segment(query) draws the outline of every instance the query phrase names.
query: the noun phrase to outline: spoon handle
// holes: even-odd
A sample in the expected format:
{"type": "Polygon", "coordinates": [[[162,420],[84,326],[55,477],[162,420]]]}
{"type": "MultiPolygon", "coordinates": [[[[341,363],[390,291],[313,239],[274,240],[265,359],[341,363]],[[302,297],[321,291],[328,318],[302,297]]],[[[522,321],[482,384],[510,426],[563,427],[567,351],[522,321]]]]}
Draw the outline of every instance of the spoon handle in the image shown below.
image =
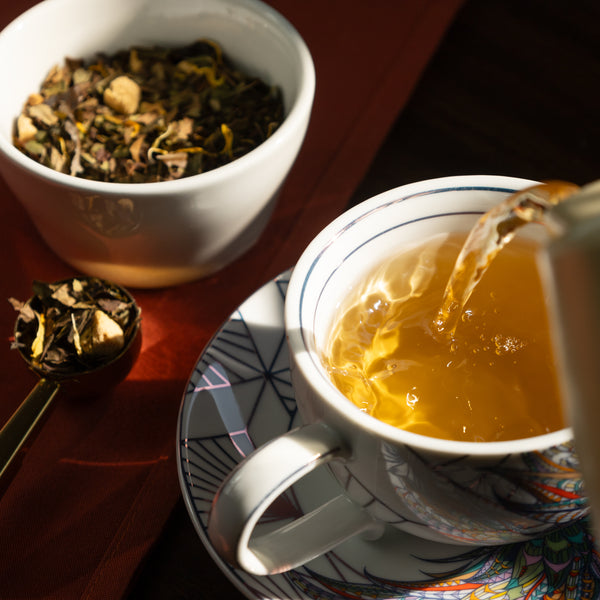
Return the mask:
{"type": "Polygon", "coordinates": [[[10,468],[15,458],[50,406],[53,399],[60,386],[59,382],[41,378],[23,402],[0,431],[0,477],[1,489],[5,489],[9,472],[15,473],[10,468]]]}

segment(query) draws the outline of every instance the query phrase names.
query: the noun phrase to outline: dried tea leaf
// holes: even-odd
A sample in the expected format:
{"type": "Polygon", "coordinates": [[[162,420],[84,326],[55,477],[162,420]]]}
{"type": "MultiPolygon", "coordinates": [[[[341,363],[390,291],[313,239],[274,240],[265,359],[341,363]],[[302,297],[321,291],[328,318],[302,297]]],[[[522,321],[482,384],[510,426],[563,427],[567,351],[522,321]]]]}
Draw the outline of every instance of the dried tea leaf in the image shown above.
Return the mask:
{"type": "Polygon", "coordinates": [[[77,303],[77,299],[71,293],[71,288],[76,292],[74,293],[80,294],[73,288],[75,288],[74,284],[64,283],[57,286],[49,286],[50,290],[52,290],[51,297],[58,302],[66,306],[70,307],[77,303]]]}
{"type": "Polygon", "coordinates": [[[87,64],[81,59],[66,59],[64,66],[55,66],[44,81],[39,92],[30,95],[21,115],[17,118],[13,138],[14,145],[33,159],[55,170],[86,179],[126,183],[162,181],[182,178],[214,169],[243,156],[270,137],[283,121],[284,109],[281,91],[235,68],[213,40],[201,40],[178,49],[159,46],[130,48],[111,55],[101,54],[87,64]]]}
{"type": "Polygon", "coordinates": [[[38,281],[33,284],[34,296],[26,303],[10,298],[9,302],[18,313],[13,348],[19,349],[34,368],[54,377],[68,377],[77,375],[101,365],[107,360],[117,355],[135,334],[140,320],[140,310],[134,300],[120,287],[100,279],[91,278],[75,279],[50,284],[38,281]]]}
{"type": "Polygon", "coordinates": [[[71,312],[71,318],[73,329],[73,343],[76,351],[79,356],[83,353],[83,349],[81,343],[81,337],[78,330],[77,325],[74,314],[71,312]]]}
{"type": "Polygon", "coordinates": [[[40,125],[44,125],[50,127],[59,122],[59,118],[53,110],[48,104],[40,103],[42,104],[36,104],[28,107],[28,115],[34,122],[38,121],[40,125]]]}

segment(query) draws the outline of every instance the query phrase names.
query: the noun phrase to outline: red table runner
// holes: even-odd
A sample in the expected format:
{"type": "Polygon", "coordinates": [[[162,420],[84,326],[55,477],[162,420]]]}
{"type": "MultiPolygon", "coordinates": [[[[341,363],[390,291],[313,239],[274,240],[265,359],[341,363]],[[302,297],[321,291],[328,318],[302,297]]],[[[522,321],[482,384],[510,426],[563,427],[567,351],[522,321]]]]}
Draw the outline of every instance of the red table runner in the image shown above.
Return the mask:
{"type": "MultiPolygon", "coordinates": [[[[366,4],[337,0],[274,0],[270,2],[295,25],[308,44],[316,65],[317,87],[313,115],[303,149],[281,193],[279,203],[265,234],[252,250],[230,267],[208,279],[164,290],[132,290],[143,311],[143,344],[140,358],[124,383],[101,399],[83,402],[59,396],[50,417],[26,454],[20,470],[0,502],[0,598],[114,599],[123,596],[134,572],[159,535],[180,493],[175,459],[177,414],[186,382],[201,351],[217,328],[248,295],[282,270],[292,265],[310,239],[345,207],[463,0],[372,0],[366,4]]],[[[78,274],[49,252],[5,183],[0,179],[0,298],[29,298],[33,279],[52,281],[78,274]]],[[[7,302],[0,310],[0,330],[5,341],[0,347],[2,397],[0,423],[4,423],[36,382],[17,353],[8,348],[16,314],[7,302]]],[[[0,6],[0,28],[35,2],[22,0],[0,6]]]]}

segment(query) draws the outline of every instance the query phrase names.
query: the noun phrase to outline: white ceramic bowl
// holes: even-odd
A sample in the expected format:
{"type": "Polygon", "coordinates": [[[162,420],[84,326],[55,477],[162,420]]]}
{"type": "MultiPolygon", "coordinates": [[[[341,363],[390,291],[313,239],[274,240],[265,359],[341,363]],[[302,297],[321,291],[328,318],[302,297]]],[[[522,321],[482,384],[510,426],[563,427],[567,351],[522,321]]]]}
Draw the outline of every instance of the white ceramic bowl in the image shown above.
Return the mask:
{"type": "Polygon", "coordinates": [[[277,196],[303,142],[313,103],[315,75],[310,52],[294,27],[278,13],[257,0],[45,0],[17,18],[0,33],[0,79],[3,91],[0,95],[0,173],[28,212],[40,234],[57,255],[78,270],[132,287],[159,287],[185,282],[213,273],[241,255],[259,238],[270,216],[277,196]],[[214,39],[240,68],[282,88],[286,114],[284,122],[268,140],[246,155],[222,167],[180,180],[153,183],[125,184],[91,181],[63,174],[35,162],[12,145],[13,124],[29,94],[36,92],[51,66],[64,63],[65,57],[88,58],[100,50],[109,53],[136,44],[181,46],[202,37],[214,39]]]}

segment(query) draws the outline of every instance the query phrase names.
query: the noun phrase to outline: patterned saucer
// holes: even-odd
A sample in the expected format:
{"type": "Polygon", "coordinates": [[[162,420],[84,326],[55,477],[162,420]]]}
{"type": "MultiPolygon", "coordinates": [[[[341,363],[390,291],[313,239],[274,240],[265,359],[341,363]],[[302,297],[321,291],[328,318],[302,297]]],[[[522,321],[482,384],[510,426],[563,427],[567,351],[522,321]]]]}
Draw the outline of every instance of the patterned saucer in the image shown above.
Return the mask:
{"type": "MultiPolygon", "coordinates": [[[[275,576],[257,577],[231,567],[217,556],[206,535],[207,519],[212,500],[221,482],[237,462],[259,445],[300,424],[290,378],[283,320],[283,305],[290,273],[286,272],[258,290],[239,307],[215,335],[202,354],[189,380],[181,406],[178,427],[178,458],[180,484],[190,517],[204,545],[227,577],[250,599],[368,600],[463,600],[504,599],[509,600],[600,599],[600,558],[585,523],[579,523],[540,538],[517,544],[492,547],[467,547],[436,544],[393,530],[375,541],[354,538],[300,568],[275,576]]],[[[337,493],[337,484],[328,471],[324,470],[306,478],[272,506],[262,527],[268,528],[304,514],[337,493]]]]}

